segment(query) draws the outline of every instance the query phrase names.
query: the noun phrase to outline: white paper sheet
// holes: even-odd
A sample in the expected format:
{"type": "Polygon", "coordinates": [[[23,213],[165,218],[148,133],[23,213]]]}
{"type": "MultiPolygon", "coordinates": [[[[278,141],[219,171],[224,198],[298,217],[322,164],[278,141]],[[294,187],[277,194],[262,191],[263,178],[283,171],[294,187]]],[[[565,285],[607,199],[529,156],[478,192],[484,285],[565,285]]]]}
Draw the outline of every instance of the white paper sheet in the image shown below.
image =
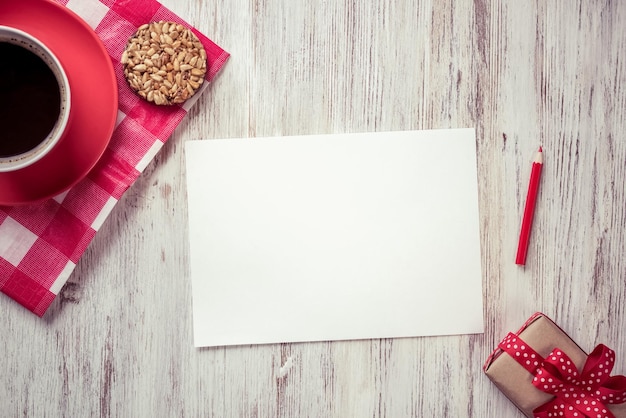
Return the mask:
{"type": "Polygon", "coordinates": [[[247,139],[221,139],[186,142],[190,251],[195,346],[210,346],[483,333],[483,315],[475,137],[474,129],[456,129],[247,139]]]}

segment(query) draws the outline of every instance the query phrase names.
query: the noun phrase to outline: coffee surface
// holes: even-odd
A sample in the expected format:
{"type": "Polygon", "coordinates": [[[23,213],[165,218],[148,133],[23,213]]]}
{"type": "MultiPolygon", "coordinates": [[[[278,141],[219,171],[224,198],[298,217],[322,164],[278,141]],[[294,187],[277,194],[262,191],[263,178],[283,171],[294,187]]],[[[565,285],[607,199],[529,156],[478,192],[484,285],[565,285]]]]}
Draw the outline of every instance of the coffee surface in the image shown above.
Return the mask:
{"type": "Polygon", "coordinates": [[[26,48],[6,42],[0,41],[0,96],[0,157],[8,157],[18,155],[34,148],[45,139],[52,130],[59,116],[61,107],[61,95],[57,80],[53,72],[41,58],[26,48]]]}

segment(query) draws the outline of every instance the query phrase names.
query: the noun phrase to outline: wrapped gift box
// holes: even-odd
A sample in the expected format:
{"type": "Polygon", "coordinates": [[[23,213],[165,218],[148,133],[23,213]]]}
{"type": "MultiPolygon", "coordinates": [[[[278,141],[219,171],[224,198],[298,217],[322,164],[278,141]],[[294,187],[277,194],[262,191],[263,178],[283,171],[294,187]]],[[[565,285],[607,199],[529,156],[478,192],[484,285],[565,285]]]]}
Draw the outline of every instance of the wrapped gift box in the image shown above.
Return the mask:
{"type": "Polygon", "coordinates": [[[536,313],[525,323],[517,333],[509,333],[488,358],[483,368],[485,373],[507,398],[512,402],[528,417],[609,417],[626,418],[626,378],[622,376],[608,377],[615,358],[614,352],[600,344],[589,356],[560,328],[549,318],[541,313],[536,313]]]}

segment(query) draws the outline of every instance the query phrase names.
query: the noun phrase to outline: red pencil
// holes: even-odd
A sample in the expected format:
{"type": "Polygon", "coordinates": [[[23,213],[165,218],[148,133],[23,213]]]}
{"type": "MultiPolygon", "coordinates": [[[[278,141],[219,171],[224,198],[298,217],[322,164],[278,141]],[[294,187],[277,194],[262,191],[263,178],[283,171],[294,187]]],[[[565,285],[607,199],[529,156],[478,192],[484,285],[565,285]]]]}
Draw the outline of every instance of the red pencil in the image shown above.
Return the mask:
{"type": "Polygon", "coordinates": [[[525,264],[529,240],[536,202],[543,163],[542,151],[542,147],[540,147],[533,163],[524,212],[519,239],[516,260],[516,264],[521,265],[525,264]]]}

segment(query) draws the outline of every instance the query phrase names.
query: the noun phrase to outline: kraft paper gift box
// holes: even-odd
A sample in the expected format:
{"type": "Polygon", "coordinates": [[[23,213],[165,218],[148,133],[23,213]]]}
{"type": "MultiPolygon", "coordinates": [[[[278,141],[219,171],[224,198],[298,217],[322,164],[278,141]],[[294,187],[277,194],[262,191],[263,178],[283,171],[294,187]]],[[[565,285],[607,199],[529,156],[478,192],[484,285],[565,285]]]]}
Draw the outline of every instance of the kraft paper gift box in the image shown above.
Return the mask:
{"type": "Polygon", "coordinates": [[[485,374],[511,402],[528,417],[609,417],[626,418],[626,380],[626,376],[609,376],[615,360],[614,352],[600,343],[592,353],[588,355],[558,326],[549,318],[541,313],[534,313],[517,333],[509,333],[487,359],[483,367],[485,374]]]}

